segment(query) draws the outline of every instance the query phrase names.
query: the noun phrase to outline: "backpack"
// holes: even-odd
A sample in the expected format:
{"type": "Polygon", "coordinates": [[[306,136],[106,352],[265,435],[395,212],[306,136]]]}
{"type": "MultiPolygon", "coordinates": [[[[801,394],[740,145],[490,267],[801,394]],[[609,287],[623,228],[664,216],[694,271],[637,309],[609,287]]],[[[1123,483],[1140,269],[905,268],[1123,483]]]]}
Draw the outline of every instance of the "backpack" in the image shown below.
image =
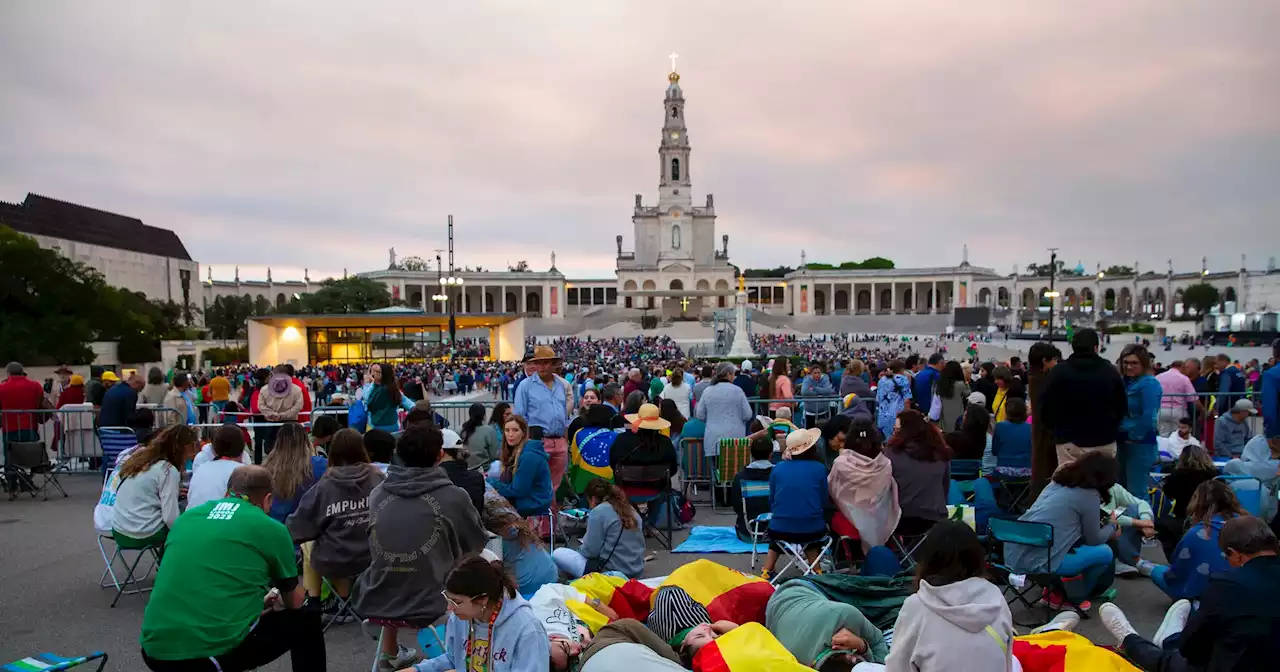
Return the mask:
{"type": "Polygon", "coordinates": [[[363,433],[366,427],[368,419],[368,415],[367,408],[363,400],[356,400],[350,407],[347,415],[348,427],[355,429],[363,433]]]}

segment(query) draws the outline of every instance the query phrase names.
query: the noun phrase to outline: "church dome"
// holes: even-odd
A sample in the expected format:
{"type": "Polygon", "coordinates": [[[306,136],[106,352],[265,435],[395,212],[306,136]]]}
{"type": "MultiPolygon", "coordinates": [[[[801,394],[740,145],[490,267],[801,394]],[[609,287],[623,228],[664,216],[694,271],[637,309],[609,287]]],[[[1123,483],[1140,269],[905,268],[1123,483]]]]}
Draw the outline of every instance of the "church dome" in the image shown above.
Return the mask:
{"type": "Polygon", "coordinates": [[[1077,265],[1074,269],[1075,275],[1083,275],[1085,272],[1085,268],[1082,263],[1078,261],[1077,265]]]}

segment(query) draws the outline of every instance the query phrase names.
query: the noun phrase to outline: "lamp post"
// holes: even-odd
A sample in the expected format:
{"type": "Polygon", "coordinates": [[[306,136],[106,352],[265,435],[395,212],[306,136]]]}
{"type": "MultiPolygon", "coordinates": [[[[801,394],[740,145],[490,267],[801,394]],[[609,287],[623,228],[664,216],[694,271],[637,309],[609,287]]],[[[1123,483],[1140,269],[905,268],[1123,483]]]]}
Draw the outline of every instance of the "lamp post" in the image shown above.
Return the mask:
{"type": "Polygon", "coordinates": [[[1048,248],[1051,253],[1050,265],[1049,290],[1045,293],[1045,297],[1050,299],[1048,322],[1048,341],[1052,342],[1054,338],[1054,309],[1055,299],[1061,294],[1055,290],[1056,266],[1056,254],[1057,248],[1048,248]]]}
{"type": "MultiPolygon", "coordinates": [[[[456,274],[454,263],[454,231],[453,216],[448,214],[448,249],[449,275],[439,280],[446,295],[452,295],[450,289],[456,287],[458,291],[458,296],[461,297],[463,279],[456,274]]],[[[449,328],[450,350],[453,351],[456,338],[456,301],[449,301],[449,328]]]]}

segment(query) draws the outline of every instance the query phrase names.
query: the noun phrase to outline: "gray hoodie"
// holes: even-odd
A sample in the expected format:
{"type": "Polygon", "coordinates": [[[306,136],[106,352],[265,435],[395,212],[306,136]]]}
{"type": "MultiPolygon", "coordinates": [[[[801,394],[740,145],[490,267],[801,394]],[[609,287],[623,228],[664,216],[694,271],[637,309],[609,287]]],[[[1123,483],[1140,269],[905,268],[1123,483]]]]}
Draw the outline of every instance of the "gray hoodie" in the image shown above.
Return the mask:
{"type": "Polygon", "coordinates": [[[368,538],[370,493],[385,479],[381,471],[369,464],[356,464],[328,468],[322,478],[304,494],[295,510],[285,522],[295,543],[315,541],[311,555],[312,566],[323,576],[340,577],[352,577],[363,571],[370,565],[370,550],[368,538]]]}
{"type": "Polygon", "coordinates": [[[446,576],[463,554],[483,550],[487,536],[467,493],[453,484],[441,467],[419,468],[391,464],[388,468],[386,481],[374,488],[369,500],[370,520],[368,541],[371,553],[371,567],[360,577],[355,610],[366,618],[433,623],[446,613],[446,603],[441,593],[446,576]]]}
{"type": "Polygon", "coordinates": [[[999,588],[984,579],[976,577],[937,587],[921,579],[917,592],[905,601],[895,624],[893,642],[885,667],[887,672],[1002,672],[1011,669],[1013,632],[1011,614],[999,588]]]}
{"type": "Polygon", "coordinates": [[[473,627],[476,631],[476,640],[488,643],[489,663],[482,668],[494,672],[529,672],[549,669],[550,652],[547,633],[528,602],[518,595],[505,597],[494,623],[492,633],[487,633],[485,624],[474,625],[451,614],[447,622],[443,654],[418,664],[413,668],[421,672],[441,672],[471,669],[466,658],[466,645],[469,634],[473,627]]]}

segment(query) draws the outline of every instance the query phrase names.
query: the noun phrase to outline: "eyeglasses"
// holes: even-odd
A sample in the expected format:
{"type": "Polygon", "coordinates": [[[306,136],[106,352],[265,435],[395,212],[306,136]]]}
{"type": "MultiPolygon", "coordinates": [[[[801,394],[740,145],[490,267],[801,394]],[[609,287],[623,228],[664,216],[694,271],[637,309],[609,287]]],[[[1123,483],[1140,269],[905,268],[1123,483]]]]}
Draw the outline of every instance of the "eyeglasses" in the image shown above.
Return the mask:
{"type": "Polygon", "coordinates": [[[1141,366],[1141,362],[1137,359],[1124,359],[1122,363],[1126,366],[1141,366]]]}
{"type": "Polygon", "coordinates": [[[461,601],[457,601],[453,599],[442,589],[441,594],[450,606],[456,609],[460,608],[464,603],[471,602],[481,597],[487,597],[484,595],[479,595],[467,598],[461,601]]]}

